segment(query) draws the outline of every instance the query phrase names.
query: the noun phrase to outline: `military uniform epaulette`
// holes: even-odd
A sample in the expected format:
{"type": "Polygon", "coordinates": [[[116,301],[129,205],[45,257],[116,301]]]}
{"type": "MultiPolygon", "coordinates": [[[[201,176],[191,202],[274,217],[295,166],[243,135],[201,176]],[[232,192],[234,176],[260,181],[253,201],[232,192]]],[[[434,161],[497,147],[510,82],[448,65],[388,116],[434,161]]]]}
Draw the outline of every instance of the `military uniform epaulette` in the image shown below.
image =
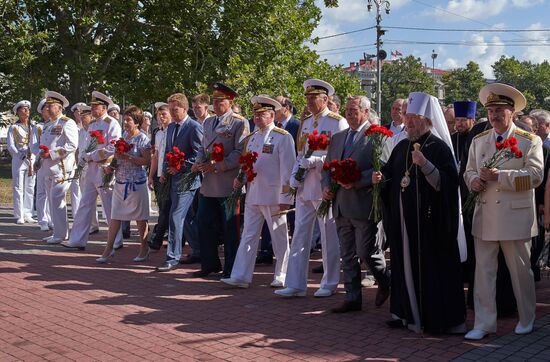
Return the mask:
{"type": "Polygon", "coordinates": [[[235,118],[242,120],[246,120],[247,119],[243,116],[239,114],[235,113],[234,113],[231,115],[235,118]]]}
{"type": "Polygon", "coordinates": [[[106,116],[104,119],[104,123],[105,122],[109,124],[115,119],[110,116],[106,116]]]}
{"type": "Polygon", "coordinates": [[[531,142],[535,136],[532,134],[528,132],[518,128],[516,128],[514,132],[517,135],[521,136],[530,140],[531,142]]]}
{"type": "Polygon", "coordinates": [[[70,120],[72,119],[68,117],[64,115],[60,117],[61,122],[62,121],[66,121],[65,122],[70,120]]]}
{"type": "Polygon", "coordinates": [[[290,133],[285,130],[278,127],[274,127],[273,130],[274,131],[281,134],[286,135],[290,133]]]}
{"type": "Polygon", "coordinates": [[[329,117],[340,121],[341,120],[345,118],[343,117],[342,116],[338,114],[333,112],[330,112],[326,115],[329,117]]]}
{"type": "Polygon", "coordinates": [[[480,133],[473,138],[476,139],[480,137],[488,134],[491,130],[491,129],[487,130],[486,130],[480,133]]]}

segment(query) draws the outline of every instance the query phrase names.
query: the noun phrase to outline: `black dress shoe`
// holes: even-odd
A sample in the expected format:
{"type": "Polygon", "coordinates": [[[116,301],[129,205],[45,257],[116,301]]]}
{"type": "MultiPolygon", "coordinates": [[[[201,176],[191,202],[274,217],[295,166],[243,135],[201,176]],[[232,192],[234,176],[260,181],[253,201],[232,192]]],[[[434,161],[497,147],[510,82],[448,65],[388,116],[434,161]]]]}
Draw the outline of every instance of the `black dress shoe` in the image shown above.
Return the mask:
{"type": "Polygon", "coordinates": [[[216,274],[222,271],[220,270],[222,269],[212,270],[202,270],[202,269],[192,273],[192,275],[193,277],[202,278],[209,276],[209,275],[214,273],[216,274]]]}
{"type": "Polygon", "coordinates": [[[178,264],[172,264],[168,262],[165,262],[164,264],[158,267],[156,267],[156,271],[161,272],[166,272],[177,268],[178,264]]]}
{"type": "Polygon", "coordinates": [[[406,326],[404,325],[402,320],[398,319],[392,319],[387,321],[386,322],[387,326],[391,328],[405,328],[406,326]]]}
{"type": "Polygon", "coordinates": [[[312,272],[315,273],[320,274],[324,273],[324,268],[322,264],[316,267],[312,268],[312,272]]]}
{"type": "Polygon", "coordinates": [[[258,256],[257,257],[255,263],[257,265],[263,264],[268,265],[272,265],[273,263],[273,258],[272,256],[264,255],[260,255],[258,256]]]}
{"type": "Polygon", "coordinates": [[[201,258],[196,256],[188,255],[187,257],[181,260],[180,259],[180,264],[186,265],[191,264],[201,263],[201,258]]]}
{"type": "Polygon", "coordinates": [[[81,246],[73,246],[62,243],[60,245],[68,249],[81,251],[85,251],[85,247],[81,246]]]}
{"type": "Polygon", "coordinates": [[[123,232],[123,239],[129,239],[131,235],[131,232],[123,232]]]}
{"type": "Polygon", "coordinates": [[[114,250],[118,250],[123,248],[124,246],[122,243],[121,244],[113,248],[114,250]]]}
{"type": "Polygon", "coordinates": [[[375,299],[375,303],[376,307],[379,307],[383,305],[390,295],[390,288],[382,288],[379,286],[378,285],[377,293],[375,299]]]}
{"type": "Polygon", "coordinates": [[[362,307],[361,304],[362,303],[345,301],[341,306],[331,309],[332,313],[345,313],[355,311],[361,311],[362,307]]]}
{"type": "Polygon", "coordinates": [[[91,231],[90,230],[89,235],[91,235],[99,233],[100,230],[98,229],[96,229],[91,231]]]}

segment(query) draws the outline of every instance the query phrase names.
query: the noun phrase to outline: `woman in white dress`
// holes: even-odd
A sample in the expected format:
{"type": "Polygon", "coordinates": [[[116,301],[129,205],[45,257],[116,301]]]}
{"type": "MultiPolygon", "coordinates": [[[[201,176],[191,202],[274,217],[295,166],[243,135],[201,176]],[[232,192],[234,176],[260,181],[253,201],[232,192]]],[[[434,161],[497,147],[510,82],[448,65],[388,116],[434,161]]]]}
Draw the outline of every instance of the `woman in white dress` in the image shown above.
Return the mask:
{"type": "Polygon", "coordinates": [[[125,141],[133,146],[129,152],[125,153],[116,152],[114,157],[117,161],[117,167],[113,170],[109,165],[104,172],[115,172],[115,182],[113,190],[112,212],[108,235],[108,241],[102,256],[96,260],[100,263],[106,263],[109,257],[114,257],[113,243],[122,221],[136,220],[139,232],[141,245],[138,256],[133,259],[134,262],[142,262],[148,259],[149,249],[146,238],[148,230],[149,208],[149,198],[146,167],[150,164],[151,157],[150,152],[150,142],[147,136],[141,132],[139,127],[143,121],[143,111],[135,106],[128,106],[123,115],[123,125],[126,137],[125,141]]]}

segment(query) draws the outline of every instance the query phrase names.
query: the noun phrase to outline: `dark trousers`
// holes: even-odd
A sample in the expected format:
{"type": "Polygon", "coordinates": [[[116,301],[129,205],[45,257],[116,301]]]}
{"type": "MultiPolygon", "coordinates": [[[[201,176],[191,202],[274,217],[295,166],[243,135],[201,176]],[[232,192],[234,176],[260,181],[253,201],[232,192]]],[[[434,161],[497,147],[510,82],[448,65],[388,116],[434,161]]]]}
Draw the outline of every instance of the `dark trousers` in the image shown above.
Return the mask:
{"type": "Polygon", "coordinates": [[[351,302],[362,303],[361,284],[361,268],[360,261],[365,262],[373,274],[378,283],[379,287],[385,289],[390,287],[390,273],[386,265],[384,256],[380,249],[376,244],[377,225],[370,220],[362,220],[339,217],[335,219],[338,235],[340,242],[340,250],[342,262],[346,295],[345,300],[351,302]]]}
{"type": "Polygon", "coordinates": [[[201,269],[204,271],[217,271],[221,270],[221,263],[218,254],[218,242],[221,234],[223,235],[224,249],[224,263],[223,272],[224,276],[230,276],[238,247],[239,235],[239,231],[237,228],[237,220],[235,215],[228,218],[226,216],[224,203],[226,199],[225,197],[206,197],[200,194],[197,218],[198,220],[198,233],[200,242],[201,258],[201,269]]]}
{"type": "Polygon", "coordinates": [[[545,232],[544,227],[538,227],[539,234],[532,238],[531,257],[531,266],[534,276],[534,281],[541,281],[541,274],[540,267],[537,262],[541,254],[544,247],[545,241],[545,232]]]}
{"type": "MultiPolygon", "coordinates": [[[[157,223],[153,230],[153,235],[151,239],[151,243],[159,248],[162,246],[165,234],[168,230],[169,226],[169,219],[171,204],[171,199],[169,196],[167,199],[159,204],[159,214],[157,223]]],[[[154,188],[157,199],[158,200],[160,188],[163,187],[167,187],[160,184],[158,177],[154,177],[154,188]]]]}

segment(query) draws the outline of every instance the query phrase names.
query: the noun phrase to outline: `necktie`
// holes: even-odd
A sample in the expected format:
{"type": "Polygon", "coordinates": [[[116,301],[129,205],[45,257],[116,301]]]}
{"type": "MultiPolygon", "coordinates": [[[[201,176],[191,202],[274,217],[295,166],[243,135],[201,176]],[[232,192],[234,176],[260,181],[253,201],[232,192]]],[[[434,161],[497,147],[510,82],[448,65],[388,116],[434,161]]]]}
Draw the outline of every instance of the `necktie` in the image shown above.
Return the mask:
{"type": "Polygon", "coordinates": [[[179,123],[175,123],[175,127],[172,140],[172,147],[174,146],[175,140],[177,136],[179,129],[180,126],[179,123]]]}
{"type": "Polygon", "coordinates": [[[350,130],[348,133],[345,143],[343,152],[343,156],[346,157],[348,156],[350,151],[352,147],[354,142],[354,138],[357,132],[358,131],[354,130],[350,129],[350,130]]]}
{"type": "Polygon", "coordinates": [[[503,141],[503,137],[500,135],[499,135],[496,140],[498,142],[502,142],[503,141]]]}
{"type": "Polygon", "coordinates": [[[215,130],[216,128],[219,123],[219,118],[220,117],[216,116],[213,123],[213,127],[212,130],[215,130]]]}

